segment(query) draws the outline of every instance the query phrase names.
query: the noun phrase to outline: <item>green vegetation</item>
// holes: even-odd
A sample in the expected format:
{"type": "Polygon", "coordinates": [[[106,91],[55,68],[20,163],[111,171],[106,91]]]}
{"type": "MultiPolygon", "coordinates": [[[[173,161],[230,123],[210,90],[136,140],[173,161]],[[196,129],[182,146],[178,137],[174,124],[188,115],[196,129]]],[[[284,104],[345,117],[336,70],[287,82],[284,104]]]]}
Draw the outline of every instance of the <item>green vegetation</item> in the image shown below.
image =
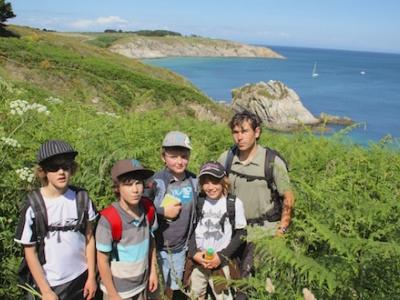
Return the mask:
{"type": "MultiPolygon", "coordinates": [[[[22,290],[17,286],[15,273],[21,258],[21,250],[12,239],[25,192],[38,186],[31,176],[37,147],[45,140],[54,138],[67,140],[77,148],[80,168],[73,182],[87,188],[98,209],[113,201],[109,172],[112,165],[118,159],[134,157],[153,169],[163,168],[160,157],[160,143],[168,130],[181,130],[189,134],[194,145],[189,168],[196,173],[204,161],[217,158],[232,142],[227,125],[197,120],[187,111],[175,105],[190,101],[207,104],[208,99],[178,76],[108,53],[101,49],[76,42],[79,37],[62,37],[58,34],[42,33],[18,27],[21,39],[0,40],[0,187],[2,191],[0,195],[0,299],[21,299],[22,290]],[[99,104],[90,100],[96,97],[100,98],[99,104]],[[143,109],[152,102],[151,109],[143,109]]],[[[290,163],[292,179],[296,196],[296,208],[292,226],[285,238],[271,238],[261,230],[250,229],[250,237],[257,245],[257,265],[256,276],[248,281],[232,283],[246,289],[251,299],[302,299],[302,289],[307,288],[319,299],[396,299],[400,292],[400,205],[398,200],[400,196],[400,153],[388,149],[389,139],[365,149],[346,142],[346,130],[329,139],[308,133],[286,135],[264,131],[260,142],[280,151],[290,163]]]]}
{"type": "Polygon", "coordinates": [[[102,48],[107,48],[111,46],[114,42],[122,38],[123,37],[122,34],[110,33],[109,34],[103,35],[99,35],[95,38],[91,39],[88,40],[88,43],[102,48]]]}
{"type": "Polygon", "coordinates": [[[142,36],[182,36],[180,33],[166,30],[140,30],[139,31],[135,31],[132,33],[142,36]]]}
{"type": "MultiPolygon", "coordinates": [[[[95,104],[100,108],[106,110],[141,110],[144,106],[149,107],[169,104],[176,109],[176,104],[196,103],[223,114],[220,108],[185,79],[167,70],[146,65],[137,60],[129,59],[102,49],[82,43],[91,36],[54,33],[49,33],[22,27],[8,26],[21,36],[21,38],[9,38],[0,40],[0,71],[8,78],[28,79],[31,84],[42,86],[48,91],[59,96],[76,99],[83,103],[95,104]]],[[[181,106],[181,113],[193,113],[186,104],[181,106]]]]}

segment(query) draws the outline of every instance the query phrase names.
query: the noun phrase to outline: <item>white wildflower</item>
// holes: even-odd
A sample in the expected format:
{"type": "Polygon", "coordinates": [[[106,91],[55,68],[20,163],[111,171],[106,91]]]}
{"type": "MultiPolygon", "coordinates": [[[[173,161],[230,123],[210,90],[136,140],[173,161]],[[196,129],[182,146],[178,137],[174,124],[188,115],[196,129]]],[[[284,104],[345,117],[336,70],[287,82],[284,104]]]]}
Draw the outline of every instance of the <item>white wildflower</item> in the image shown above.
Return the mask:
{"type": "Polygon", "coordinates": [[[15,114],[21,115],[25,112],[29,110],[29,104],[27,101],[18,99],[19,100],[17,100],[10,102],[9,107],[10,105],[11,113],[14,111],[15,111],[15,114]]]}
{"type": "Polygon", "coordinates": [[[51,96],[46,99],[45,100],[50,103],[53,104],[62,104],[63,102],[64,101],[60,99],[52,96],[51,96]]]}
{"type": "Polygon", "coordinates": [[[271,294],[275,292],[275,288],[273,284],[271,279],[269,277],[268,279],[267,277],[266,282],[265,288],[268,293],[271,294]]]}
{"type": "Polygon", "coordinates": [[[303,292],[304,299],[307,300],[317,300],[316,298],[310,290],[306,288],[303,288],[302,292],[303,292]]]}
{"type": "Polygon", "coordinates": [[[34,178],[34,173],[33,175],[32,169],[26,167],[22,167],[24,168],[18,169],[16,171],[17,174],[21,180],[26,181],[30,183],[33,182],[34,178]]]}
{"type": "Polygon", "coordinates": [[[34,110],[38,112],[39,113],[43,113],[47,115],[50,113],[47,108],[47,107],[41,104],[35,103],[31,104],[27,101],[18,99],[9,103],[10,109],[10,113],[13,115],[22,115],[26,112],[30,110],[34,110]]]}
{"type": "Polygon", "coordinates": [[[3,144],[16,148],[22,147],[21,146],[18,142],[17,140],[10,138],[2,137],[1,140],[3,143],[3,144]]]}
{"type": "Polygon", "coordinates": [[[121,117],[116,114],[112,112],[97,112],[97,115],[104,115],[116,118],[118,118],[121,117]]]}

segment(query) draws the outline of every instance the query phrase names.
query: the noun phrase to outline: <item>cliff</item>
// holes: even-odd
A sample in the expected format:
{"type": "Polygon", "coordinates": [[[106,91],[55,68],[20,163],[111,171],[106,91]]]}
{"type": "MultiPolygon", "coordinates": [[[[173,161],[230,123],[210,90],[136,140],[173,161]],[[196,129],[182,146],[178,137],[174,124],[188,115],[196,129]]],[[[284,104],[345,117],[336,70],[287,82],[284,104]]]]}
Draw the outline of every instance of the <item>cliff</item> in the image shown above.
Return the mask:
{"type": "Polygon", "coordinates": [[[254,57],[277,58],[285,58],[267,47],[252,46],[230,41],[209,39],[196,37],[154,37],[132,36],[125,39],[118,40],[109,47],[110,51],[132,58],[150,58],[173,57],[254,57]]]}

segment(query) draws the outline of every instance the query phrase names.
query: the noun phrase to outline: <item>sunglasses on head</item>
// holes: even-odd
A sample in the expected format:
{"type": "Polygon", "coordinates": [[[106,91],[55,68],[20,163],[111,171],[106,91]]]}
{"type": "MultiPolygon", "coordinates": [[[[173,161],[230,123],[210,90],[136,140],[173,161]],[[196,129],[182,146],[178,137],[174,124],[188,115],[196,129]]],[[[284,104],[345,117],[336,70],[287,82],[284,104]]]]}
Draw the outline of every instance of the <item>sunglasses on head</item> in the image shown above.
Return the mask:
{"type": "Polygon", "coordinates": [[[69,171],[72,170],[74,163],[73,161],[66,161],[62,162],[50,162],[43,165],[43,169],[48,172],[56,172],[61,169],[65,171],[69,171]]]}

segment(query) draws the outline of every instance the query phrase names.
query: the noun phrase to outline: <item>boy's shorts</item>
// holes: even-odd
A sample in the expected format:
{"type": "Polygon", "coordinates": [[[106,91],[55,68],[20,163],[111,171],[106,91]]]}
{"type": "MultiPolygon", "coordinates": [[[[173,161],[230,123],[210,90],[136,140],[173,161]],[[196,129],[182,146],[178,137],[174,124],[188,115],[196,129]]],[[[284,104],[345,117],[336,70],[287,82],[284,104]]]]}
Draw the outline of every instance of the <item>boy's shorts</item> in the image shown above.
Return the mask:
{"type": "MultiPolygon", "coordinates": [[[[60,300],[84,300],[83,293],[84,287],[87,280],[88,275],[88,271],[87,270],[84,272],[76,278],[72,280],[69,282],[56,286],[52,286],[51,288],[57,295],[59,299],[60,300]]],[[[31,300],[32,299],[37,299],[37,298],[28,293],[27,299],[31,300]]]]}
{"type": "Polygon", "coordinates": [[[173,290],[179,290],[182,285],[182,281],[185,263],[186,255],[186,248],[181,250],[173,251],[167,251],[163,250],[159,251],[157,257],[159,265],[162,269],[162,273],[164,282],[166,288],[169,288],[173,290]]]}

